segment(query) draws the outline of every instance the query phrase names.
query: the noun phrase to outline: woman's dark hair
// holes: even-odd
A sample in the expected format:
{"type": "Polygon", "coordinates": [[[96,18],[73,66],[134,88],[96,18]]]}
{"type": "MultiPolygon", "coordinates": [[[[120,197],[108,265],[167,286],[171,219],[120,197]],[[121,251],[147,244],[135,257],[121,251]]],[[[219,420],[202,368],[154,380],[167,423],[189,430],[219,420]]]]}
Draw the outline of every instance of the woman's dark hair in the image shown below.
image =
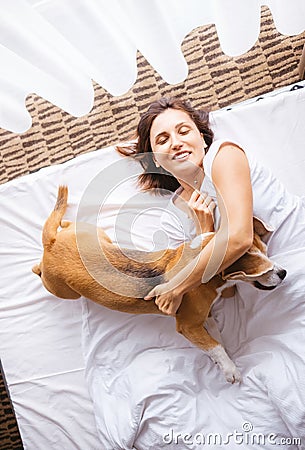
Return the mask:
{"type": "Polygon", "coordinates": [[[143,113],[137,127],[137,142],[132,146],[117,146],[117,150],[122,154],[126,156],[132,156],[139,159],[144,171],[139,177],[139,185],[144,190],[154,190],[160,193],[170,190],[175,191],[180,185],[176,178],[171,174],[161,167],[157,168],[153,159],[153,154],[150,141],[150,133],[153,122],[158,115],[169,109],[181,110],[188,114],[204,137],[207,147],[206,152],[213,141],[213,132],[209,125],[209,113],[203,110],[197,110],[192,107],[189,101],[184,101],[174,97],[164,97],[153,102],[145,113],[143,113]]]}

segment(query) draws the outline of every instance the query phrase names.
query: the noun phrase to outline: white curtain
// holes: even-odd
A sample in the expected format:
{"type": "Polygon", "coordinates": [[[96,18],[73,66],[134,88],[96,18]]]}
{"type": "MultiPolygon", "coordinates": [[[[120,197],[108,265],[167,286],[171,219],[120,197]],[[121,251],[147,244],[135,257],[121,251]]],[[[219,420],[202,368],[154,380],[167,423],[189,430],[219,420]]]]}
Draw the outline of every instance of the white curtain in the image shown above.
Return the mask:
{"type": "Polygon", "coordinates": [[[23,132],[31,126],[31,118],[25,107],[25,98],[30,93],[36,93],[75,117],[85,115],[91,110],[94,100],[92,79],[114,96],[123,94],[131,88],[137,77],[136,52],[140,51],[147,60],[167,83],[174,84],[181,82],[187,77],[188,67],[181,51],[182,40],[190,31],[199,26],[212,23],[216,25],[222,49],[227,55],[234,56],[242,54],[252,47],[259,35],[261,5],[267,5],[271,10],[276,26],[280,33],[287,35],[297,35],[305,29],[305,0],[212,0],[5,0],[0,0],[0,127],[16,132],[23,132]]]}

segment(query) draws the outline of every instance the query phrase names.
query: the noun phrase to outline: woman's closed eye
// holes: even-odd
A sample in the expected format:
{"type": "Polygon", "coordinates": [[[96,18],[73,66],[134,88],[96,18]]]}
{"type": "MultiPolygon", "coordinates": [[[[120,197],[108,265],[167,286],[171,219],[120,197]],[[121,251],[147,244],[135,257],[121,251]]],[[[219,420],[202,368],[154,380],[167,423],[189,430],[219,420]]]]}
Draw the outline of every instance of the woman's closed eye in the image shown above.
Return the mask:
{"type": "Polygon", "coordinates": [[[181,127],[180,131],[179,129],[179,134],[183,135],[187,135],[190,131],[190,129],[185,127],[181,127]]]}
{"type": "MultiPolygon", "coordinates": [[[[156,143],[158,145],[163,145],[167,143],[169,138],[169,135],[164,133],[157,136],[156,143]]],[[[176,132],[177,133],[181,136],[184,136],[188,134],[191,130],[191,128],[187,127],[184,124],[183,126],[179,128],[176,132]]]]}
{"type": "Polygon", "coordinates": [[[168,138],[168,136],[164,135],[163,135],[159,137],[158,138],[156,142],[157,145],[163,145],[167,142],[168,138]]]}

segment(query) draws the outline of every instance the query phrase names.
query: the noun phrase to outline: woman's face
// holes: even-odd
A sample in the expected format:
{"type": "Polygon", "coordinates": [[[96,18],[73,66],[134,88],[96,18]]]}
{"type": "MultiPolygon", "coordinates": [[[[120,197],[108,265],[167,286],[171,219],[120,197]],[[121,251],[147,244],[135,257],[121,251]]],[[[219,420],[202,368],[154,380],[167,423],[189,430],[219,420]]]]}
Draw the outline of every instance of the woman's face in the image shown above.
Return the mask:
{"type": "Polygon", "coordinates": [[[167,109],[156,117],[153,122],[150,133],[150,141],[156,163],[160,165],[178,179],[188,178],[197,172],[199,167],[202,167],[202,163],[204,155],[205,142],[203,136],[187,113],[181,110],[171,109],[167,109]]]}

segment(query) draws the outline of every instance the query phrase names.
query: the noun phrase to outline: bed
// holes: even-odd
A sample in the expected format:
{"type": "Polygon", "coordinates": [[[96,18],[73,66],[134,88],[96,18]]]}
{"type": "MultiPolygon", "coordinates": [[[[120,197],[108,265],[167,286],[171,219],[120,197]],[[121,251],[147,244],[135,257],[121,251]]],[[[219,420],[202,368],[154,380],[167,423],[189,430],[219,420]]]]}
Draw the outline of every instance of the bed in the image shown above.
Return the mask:
{"type": "MultiPolygon", "coordinates": [[[[41,228],[54,204],[59,183],[69,186],[69,205],[66,218],[86,221],[103,227],[112,239],[124,246],[136,245],[140,249],[149,250],[166,245],[166,238],[159,229],[160,212],[167,206],[168,197],[155,197],[139,191],[135,180],[142,169],[139,164],[122,157],[111,147],[79,156],[65,163],[45,168],[37,172],[9,182],[0,187],[1,207],[1,277],[0,328],[1,358],[25,449],[137,450],[160,449],[195,449],[210,445],[219,448],[271,449],[280,444],[285,448],[305,449],[305,377],[304,342],[300,343],[288,354],[269,339],[263,360],[249,350],[249,342],[245,341],[236,353],[239,334],[222,333],[224,342],[243,375],[243,384],[231,385],[225,382],[221,374],[205,354],[176,333],[174,319],[169,317],[130,315],[108,310],[83,298],[76,301],[59,300],[48,293],[30,269],[41,257],[41,228]],[[288,371],[295,383],[286,386],[288,371]]],[[[212,113],[212,125],[217,137],[231,137],[252,152],[279,177],[289,190],[300,196],[304,196],[304,175],[305,83],[301,82],[271,94],[212,113]]],[[[262,316],[270,315],[270,328],[262,331],[262,336],[274,336],[274,324],[270,307],[258,311],[249,300],[237,311],[228,299],[225,307],[226,321],[243,325],[243,337],[254,328],[259,329],[262,316]]],[[[295,317],[293,305],[286,327],[304,328],[304,317],[295,317]]]]}

